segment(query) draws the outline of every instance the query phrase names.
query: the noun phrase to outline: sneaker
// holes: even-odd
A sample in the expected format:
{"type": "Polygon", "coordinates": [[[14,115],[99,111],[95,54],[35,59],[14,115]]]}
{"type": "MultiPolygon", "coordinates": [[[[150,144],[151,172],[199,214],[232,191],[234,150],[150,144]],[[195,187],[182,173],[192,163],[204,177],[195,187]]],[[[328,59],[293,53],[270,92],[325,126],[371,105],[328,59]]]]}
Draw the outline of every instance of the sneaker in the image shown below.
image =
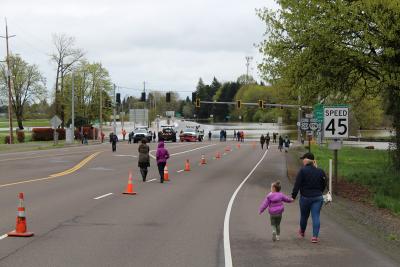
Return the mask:
{"type": "Polygon", "coordinates": [[[300,238],[304,238],[305,235],[304,232],[303,233],[300,229],[298,233],[299,237],[300,238]]]}
{"type": "Polygon", "coordinates": [[[318,237],[312,237],[311,242],[314,243],[318,243],[319,242],[318,237]]]}
{"type": "Polygon", "coordinates": [[[272,241],[274,241],[274,243],[277,239],[277,237],[276,232],[273,232],[272,235],[272,241]]]}
{"type": "Polygon", "coordinates": [[[276,237],[277,242],[278,241],[280,240],[280,236],[278,234],[276,237]]]}

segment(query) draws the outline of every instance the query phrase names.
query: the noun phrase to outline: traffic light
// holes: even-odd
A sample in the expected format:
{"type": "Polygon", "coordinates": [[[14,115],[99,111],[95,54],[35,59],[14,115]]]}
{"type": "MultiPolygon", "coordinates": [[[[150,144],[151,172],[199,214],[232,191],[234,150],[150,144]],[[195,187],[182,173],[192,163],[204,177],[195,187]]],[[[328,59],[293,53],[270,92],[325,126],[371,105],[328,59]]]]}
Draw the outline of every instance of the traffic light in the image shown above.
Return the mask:
{"type": "Polygon", "coordinates": [[[236,106],[239,110],[241,107],[241,100],[237,100],[236,102],[236,106]]]}
{"type": "Polygon", "coordinates": [[[121,104],[121,98],[120,93],[117,93],[116,96],[116,102],[117,104],[121,104]]]}
{"type": "Polygon", "coordinates": [[[196,103],[195,104],[196,108],[200,108],[200,98],[196,98],[196,103]]]}
{"type": "Polygon", "coordinates": [[[197,97],[197,93],[196,92],[192,92],[192,103],[194,103],[195,102],[197,97]]]}
{"type": "Polygon", "coordinates": [[[258,100],[258,102],[259,108],[264,109],[264,101],[262,100],[258,100]]]}
{"type": "Polygon", "coordinates": [[[168,92],[166,94],[166,102],[169,102],[167,103],[171,102],[171,94],[172,93],[168,92]]]}
{"type": "Polygon", "coordinates": [[[144,102],[146,101],[146,94],[147,93],[143,92],[141,94],[141,100],[139,101],[144,102]]]}

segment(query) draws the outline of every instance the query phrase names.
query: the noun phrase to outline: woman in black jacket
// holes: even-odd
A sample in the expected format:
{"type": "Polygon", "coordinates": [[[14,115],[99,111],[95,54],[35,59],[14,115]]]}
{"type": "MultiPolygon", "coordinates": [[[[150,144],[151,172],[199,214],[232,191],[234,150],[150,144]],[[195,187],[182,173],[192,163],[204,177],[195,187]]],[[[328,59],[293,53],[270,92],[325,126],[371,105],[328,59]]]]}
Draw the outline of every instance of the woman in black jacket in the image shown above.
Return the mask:
{"type": "Polygon", "coordinates": [[[299,236],[303,238],[306,230],[307,222],[311,212],[313,227],[313,233],[311,241],[314,243],[319,243],[320,217],[320,213],[323,203],[323,193],[326,187],[326,173],[321,169],[316,167],[313,153],[305,153],[301,158],[303,161],[303,166],[298,173],[292,193],[292,198],[295,199],[300,190],[300,198],[299,202],[300,206],[300,215],[301,213],[300,223],[299,236]]]}
{"type": "Polygon", "coordinates": [[[138,162],[138,166],[140,169],[140,170],[142,177],[144,183],[146,180],[147,175],[148,171],[148,167],[150,167],[150,158],[149,153],[150,149],[148,145],[146,143],[146,138],[141,139],[141,143],[138,148],[139,155],[138,162]]]}

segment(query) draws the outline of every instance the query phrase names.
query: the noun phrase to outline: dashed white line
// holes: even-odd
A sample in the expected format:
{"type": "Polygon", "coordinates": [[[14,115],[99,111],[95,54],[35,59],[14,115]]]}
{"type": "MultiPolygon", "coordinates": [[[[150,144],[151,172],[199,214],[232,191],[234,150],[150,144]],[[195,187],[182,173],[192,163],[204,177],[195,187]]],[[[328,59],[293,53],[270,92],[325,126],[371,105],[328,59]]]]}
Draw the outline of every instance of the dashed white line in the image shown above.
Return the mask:
{"type": "Polygon", "coordinates": [[[158,179],[153,179],[146,181],[147,183],[150,182],[156,181],[158,179]]]}
{"type": "Polygon", "coordinates": [[[183,168],[182,170],[178,170],[177,173],[183,172],[184,170],[183,168]]]}
{"type": "MultiPolygon", "coordinates": [[[[206,148],[211,146],[215,146],[217,144],[212,144],[208,145],[192,149],[170,154],[170,156],[173,156],[187,153],[193,151],[206,148]]],[[[150,157],[153,157],[151,158],[156,159],[156,157],[155,156],[151,154],[151,152],[155,152],[157,150],[154,150],[150,151],[150,157]]]]}
{"type": "Polygon", "coordinates": [[[7,237],[8,235],[9,234],[5,234],[1,236],[0,235],[0,240],[1,240],[7,237]]]}
{"type": "Polygon", "coordinates": [[[235,200],[236,196],[244,184],[250,177],[266,156],[268,152],[268,150],[267,149],[263,156],[250,172],[247,176],[237,188],[233,194],[228,204],[228,206],[225,214],[224,223],[223,239],[224,243],[224,251],[225,267],[232,267],[232,260],[231,249],[230,244],[229,229],[230,216],[234,200],[235,200]]]}
{"type": "Polygon", "coordinates": [[[103,198],[104,198],[113,194],[114,193],[107,193],[107,194],[94,198],[96,200],[103,198]]]}

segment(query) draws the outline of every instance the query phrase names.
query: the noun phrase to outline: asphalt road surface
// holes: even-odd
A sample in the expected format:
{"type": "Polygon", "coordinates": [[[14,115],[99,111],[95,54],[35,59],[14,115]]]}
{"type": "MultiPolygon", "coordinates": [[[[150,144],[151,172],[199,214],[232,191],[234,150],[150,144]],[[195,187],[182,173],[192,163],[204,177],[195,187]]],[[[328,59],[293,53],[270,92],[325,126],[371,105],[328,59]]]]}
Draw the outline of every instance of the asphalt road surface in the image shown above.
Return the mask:
{"type": "MultiPolygon", "coordinates": [[[[170,181],[160,184],[155,162],[153,158],[147,182],[142,183],[137,166],[137,144],[118,144],[117,153],[112,153],[108,144],[44,151],[0,154],[0,266],[202,266],[400,266],[384,255],[347,232],[338,224],[322,216],[321,240],[320,244],[311,244],[309,230],[304,240],[297,239],[298,219],[298,203],[288,204],[283,219],[281,241],[272,243],[267,215],[258,215],[258,207],[273,180],[281,179],[284,193],[291,192],[291,186],[287,183],[285,155],[272,146],[268,152],[245,142],[239,149],[234,142],[206,142],[202,143],[167,143],[171,156],[168,164],[170,181]],[[4,235],[15,228],[18,192],[24,192],[28,227],[36,236],[28,238],[12,238],[4,235]],[[133,196],[120,194],[125,190],[130,169],[133,173],[135,190],[138,194],[133,196]],[[191,172],[183,172],[185,159],[191,161],[191,172]],[[199,165],[202,153],[208,161],[206,165],[199,165]],[[221,159],[213,158],[218,150],[223,154],[221,159]],[[231,145],[232,151],[223,153],[227,145],[231,145]]],[[[154,142],[151,146],[153,156],[155,148],[154,142]]]]}

